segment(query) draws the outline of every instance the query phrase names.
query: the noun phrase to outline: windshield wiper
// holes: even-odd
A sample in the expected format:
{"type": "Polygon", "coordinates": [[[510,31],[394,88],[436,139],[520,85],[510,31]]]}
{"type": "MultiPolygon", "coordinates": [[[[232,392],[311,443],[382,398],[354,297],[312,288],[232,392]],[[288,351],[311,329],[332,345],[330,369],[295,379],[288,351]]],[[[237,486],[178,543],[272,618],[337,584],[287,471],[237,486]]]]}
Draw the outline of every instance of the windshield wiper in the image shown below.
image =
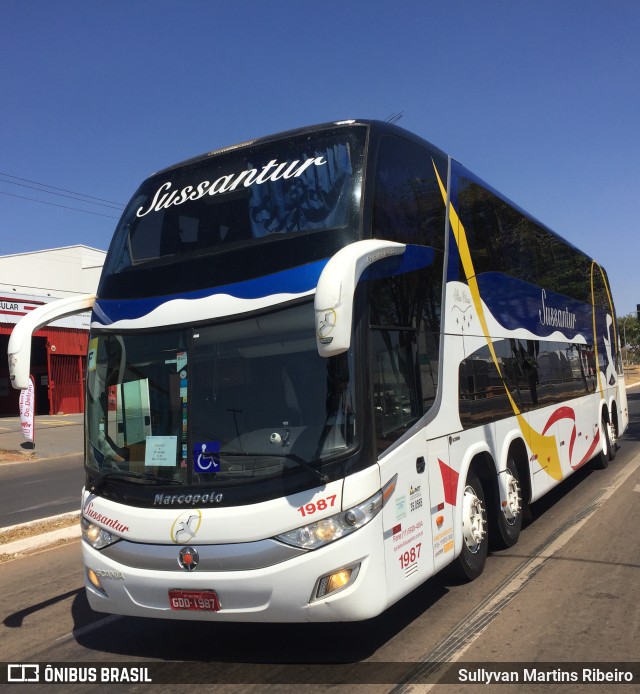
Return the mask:
{"type": "Polygon", "coordinates": [[[282,457],[294,462],[308,471],[322,484],[326,484],[330,481],[329,477],[299,456],[295,454],[282,452],[274,453],[257,453],[233,451],[220,451],[220,457],[228,456],[245,457],[252,457],[267,458],[282,457]]]}
{"type": "Polygon", "coordinates": [[[119,479],[136,479],[155,484],[183,484],[178,480],[156,477],[151,473],[140,473],[132,471],[111,470],[100,475],[92,482],[88,488],[89,492],[96,494],[102,486],[105,480],[112,478],[119,479]]]}

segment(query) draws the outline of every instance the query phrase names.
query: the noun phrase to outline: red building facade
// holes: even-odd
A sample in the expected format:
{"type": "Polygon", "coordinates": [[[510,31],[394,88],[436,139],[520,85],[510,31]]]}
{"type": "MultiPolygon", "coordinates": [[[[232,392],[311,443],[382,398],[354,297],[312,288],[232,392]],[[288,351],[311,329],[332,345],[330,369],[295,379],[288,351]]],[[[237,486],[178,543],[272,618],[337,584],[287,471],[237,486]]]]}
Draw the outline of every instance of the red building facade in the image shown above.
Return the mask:
{"type": "MultiPolygon", "coordinates": [[[[32,339],[31,372],[35,382],[36,414],[63,414],[80,413],[84,411],[84,384],[88,338],[88,320],[74,317],[60,321],[36,331],[32,339]]],[[[8,340],[14,325],[21,316],[44,302],[39,300],[13,296],[9,298],[0,296],[0,355],[4,356],[0,363],[0,416],[15,416],[19,413],[18,404],[19,392],[11,386],[7,358],[8,340]]]]}

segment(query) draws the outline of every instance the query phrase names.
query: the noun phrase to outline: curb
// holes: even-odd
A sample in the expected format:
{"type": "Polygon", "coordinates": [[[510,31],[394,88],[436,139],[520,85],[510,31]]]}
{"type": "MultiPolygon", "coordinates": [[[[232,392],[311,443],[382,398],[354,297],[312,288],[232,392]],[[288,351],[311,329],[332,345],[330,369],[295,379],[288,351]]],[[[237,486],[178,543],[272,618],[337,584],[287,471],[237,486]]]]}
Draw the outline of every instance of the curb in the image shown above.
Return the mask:
{"type": "Polygon", "coordinates": [[[84,452],[80,451],[56,455],[54,454],[46,455],[46,457],[39,457],[37,453],[29,454],[19,453],[18,451],[8,450],[5,449],[4,453],[8,453],[10,455],[23,455],[25,459],[17,460],[5,460],[0,452],[0,465],[18,465],[35,463],[45,463],[51,460],[60,460],[76,456],[82,456],[84,452]]]}
{"type": "MultiPolygon", "coordinates": [[[[0,555],[16,555],[24,552],[43,548],[61,541],[80,538],[81,534],[80,522],[70,526],[20,539],[0,545],[0,555]]],[[[80,510],[47,518],[7,527],[0,529],[0,535],[15,530],[25,530],[46,523],[52,523],[59,520],[80,519],[80,510]]]]}

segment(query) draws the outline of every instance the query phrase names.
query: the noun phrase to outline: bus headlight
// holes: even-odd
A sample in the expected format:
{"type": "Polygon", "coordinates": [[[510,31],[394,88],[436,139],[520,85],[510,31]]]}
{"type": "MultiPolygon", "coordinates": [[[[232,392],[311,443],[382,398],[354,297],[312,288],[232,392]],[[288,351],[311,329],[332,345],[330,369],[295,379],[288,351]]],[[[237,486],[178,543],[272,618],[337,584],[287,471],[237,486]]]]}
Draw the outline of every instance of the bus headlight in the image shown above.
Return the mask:
{"type": "Polygon", "coordinates": [[[275,536],[275,539],[290,545],[304,549],[312,550],[330,543],[351,533],[369,523],[380,511],[395,488],[397,476],[394,476],[381,490],[365,501],[347,510],[275,536]]]}
{"type": "Polygon", "coordinates": [[[82,538],[95,549],[102,549],[120,540],[120,537],[114,535],[108,531],[90,522],[83,517],[81,521],[82,538]]]}

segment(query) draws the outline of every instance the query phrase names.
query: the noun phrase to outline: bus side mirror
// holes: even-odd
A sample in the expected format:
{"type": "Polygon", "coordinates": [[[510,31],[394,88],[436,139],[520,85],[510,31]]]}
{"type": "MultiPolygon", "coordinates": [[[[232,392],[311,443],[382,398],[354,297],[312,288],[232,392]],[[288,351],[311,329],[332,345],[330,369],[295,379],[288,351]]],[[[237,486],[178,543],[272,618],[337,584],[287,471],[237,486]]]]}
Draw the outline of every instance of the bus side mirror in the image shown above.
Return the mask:
{"type": "Polygon", "coordinates": [[[30,370],[31,340],[33,333],[41,327],[55,320],[87,310],[92,308],[95,300],[95,294],[89,294],[61,299],[44,304],[34,309],[21,318],[12,330],[8,345],[8,361],[11,385],[16,389],[24,389],[28,387],[30,370]]]}
{"type": "Polygon", "coordinates": [[[371,239],[355,242],[337,252],[328,262],[321,273],[316,290],[314,303],[317,347],[319,355],[323,357],[330,357],[347,351],[351,345],[353,302],[356,287],[362,273],[367,267],[378,261],[390,256],[403,254],[406,248],[405,244],[382,240],[371,239]]]}

